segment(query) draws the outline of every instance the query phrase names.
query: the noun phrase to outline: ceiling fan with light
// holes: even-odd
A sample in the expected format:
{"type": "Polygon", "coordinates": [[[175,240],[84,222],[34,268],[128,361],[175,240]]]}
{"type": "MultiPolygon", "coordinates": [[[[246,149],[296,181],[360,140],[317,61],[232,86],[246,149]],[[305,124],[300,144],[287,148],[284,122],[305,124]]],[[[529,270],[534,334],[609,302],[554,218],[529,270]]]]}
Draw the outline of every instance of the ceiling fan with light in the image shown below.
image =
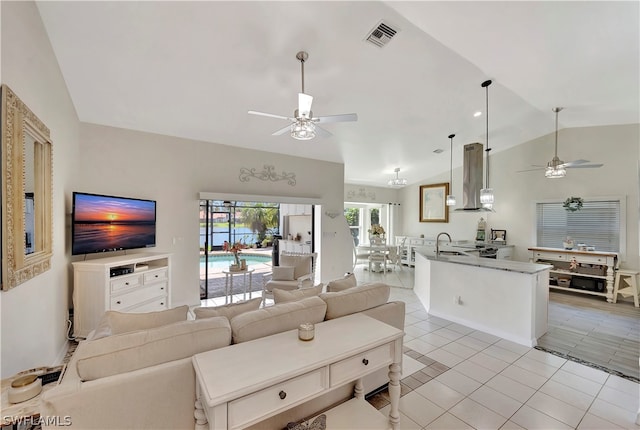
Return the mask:
{"type": "Polygon", "coordinates": [[[304,51],[300,51],[295,55],[301,64],[302,86],[302,92],[298,94],[298,107],[294,112],[293,117],[289,117],[249,110],[248,114],[257,115],[289,120],[291,124],[271,134],[275,136],[281,135],[289,131],[292,137],[299,140],[309,140],[314,138],[318,134],[324,136],[331,136],[330,132],[316,125],[317,124],[337,122],[357,121],[357,114],[354,113],[314,117],[311,108],[313,97],[305,93],[304,82],[304,64],[308,58],[308,53],[304,51]]]}
{"type": "Polygon", "coordinates": [[[545,170],[545,178],[561,178],[566,176],[566,169],[571,168],[595,168],[602,167],[604,164],[586,164],[590,161],[581,159],[568,162],[565,162],[559,159],[557,155],[558,141],[558,113],[564,108],[560,107],[556,107],[551,110],[556,113],[555,124],[556,124],[555,131],[555,145],[554,156],[550,162],[548,162],[546,166],[536,165],[532,165],[536,168],[532,169],[522,170],[517,172],[524,172],[538,170],[545,170]]]}

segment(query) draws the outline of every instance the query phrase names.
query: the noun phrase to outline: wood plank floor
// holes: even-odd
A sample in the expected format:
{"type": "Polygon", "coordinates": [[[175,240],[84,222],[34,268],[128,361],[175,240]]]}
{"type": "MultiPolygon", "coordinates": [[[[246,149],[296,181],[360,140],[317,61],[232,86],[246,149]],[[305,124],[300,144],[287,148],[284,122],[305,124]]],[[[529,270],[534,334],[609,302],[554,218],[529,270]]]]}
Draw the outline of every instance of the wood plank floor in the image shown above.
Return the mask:
{"type": "Polygon", "coordinates": [[[586,361],[633,378],[638,381],[640,377],[639,359],[640,355],[640,308],[635,308],[632,302],[620,301],[616,304],[609,303],[602,298],[597,298],[577,293],[550,291],[548,332],[538,340],[538,346],[548,350],[586,361]]]}

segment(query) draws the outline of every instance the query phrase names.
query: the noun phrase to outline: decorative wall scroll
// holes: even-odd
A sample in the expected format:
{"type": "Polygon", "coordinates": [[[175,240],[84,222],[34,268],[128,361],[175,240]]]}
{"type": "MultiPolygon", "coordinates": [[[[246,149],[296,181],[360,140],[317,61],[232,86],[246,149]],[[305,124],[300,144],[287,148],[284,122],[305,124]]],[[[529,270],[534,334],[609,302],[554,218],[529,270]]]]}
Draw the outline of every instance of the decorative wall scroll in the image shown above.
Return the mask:
{"type": "Polygon", "coordinates": [[[283,171],[281,175],[275,172],[275,167],[271,165],[263,165],[264,170],[258,173],[255,168],[246,168],[242,167],[240,170],[239,178],[241,182],[248,182],[252,177],[263,181],[270,181],[274,182],[286,180],[289,186],[296,186],[296,177],[295,173],[288,173],[283,171]]]}
{"type": "Polygon", "coordinates": [[[358,191],[354,190],[348,190],[347,193],[347,198],[350,199],[358,198],[363,199],[375,200],[376,196],[375,192],[371,191],[366,192],[366,188],[359,188],[358,191]]]}

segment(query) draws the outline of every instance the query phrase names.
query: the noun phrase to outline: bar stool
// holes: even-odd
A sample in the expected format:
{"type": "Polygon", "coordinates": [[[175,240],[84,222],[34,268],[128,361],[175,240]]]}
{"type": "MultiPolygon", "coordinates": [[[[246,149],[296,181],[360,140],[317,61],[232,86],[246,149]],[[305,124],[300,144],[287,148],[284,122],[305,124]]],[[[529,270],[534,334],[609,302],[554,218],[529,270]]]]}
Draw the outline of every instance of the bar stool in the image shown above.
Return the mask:
{"type": "Polygon", "coordinates": [[[628,270],[620,269],[616,271],[613,293],[613,303],[616,303],[618,293],[625,297],[634,296],[634,303],[635,307],[640,307],[639,300],[639,295],[637,279],[638,272],[633,270],[628,270]],[[626,286],[621,286],[622,281],[628,285],[626,286]]]}

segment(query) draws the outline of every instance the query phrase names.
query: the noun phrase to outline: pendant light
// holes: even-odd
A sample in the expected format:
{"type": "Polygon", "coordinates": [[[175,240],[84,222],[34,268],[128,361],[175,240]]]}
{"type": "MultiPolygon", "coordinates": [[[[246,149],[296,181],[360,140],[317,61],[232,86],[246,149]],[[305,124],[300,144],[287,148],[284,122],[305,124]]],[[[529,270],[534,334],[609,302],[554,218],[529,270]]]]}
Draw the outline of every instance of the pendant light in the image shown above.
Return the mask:
{"type": "Polygon", "coordinates": [[[455,136],[455,134],[452,134],[447,137],[450,139],[450,186],[449,184],[450,190],[450,194],[446,196],[446,205],[449,206],[455,206],[456,204],[456,199],[453,193],[452,171],[452,145],[453,139],[455,136]]]}
{"type": "Polygon", "coordinates": [[[488,98],[488,87],[492,84],[492,80],[486,80],[480,85],[486,89],[486,147],[485,151],[486,153],[486,157],[485,188],[481,189],[480,194],[480,202],[484,208],[491,210],[493,206],[494,200],[494,194],[492,189],[489,184],[490,173],[489,154],[490,150],[489,143],[489,127],[488,123],[489,119],[488,98]]]}

